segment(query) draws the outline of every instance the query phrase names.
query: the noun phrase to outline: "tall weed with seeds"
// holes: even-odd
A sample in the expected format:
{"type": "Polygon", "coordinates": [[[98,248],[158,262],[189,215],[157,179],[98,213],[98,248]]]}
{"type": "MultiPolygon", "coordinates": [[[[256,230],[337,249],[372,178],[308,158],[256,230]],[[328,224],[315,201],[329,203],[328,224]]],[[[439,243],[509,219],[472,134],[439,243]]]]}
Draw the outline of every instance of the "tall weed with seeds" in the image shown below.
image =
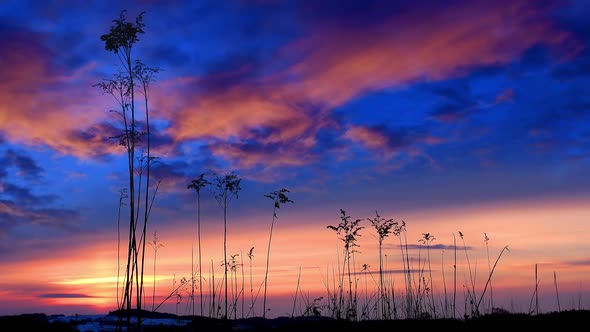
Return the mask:
{"type": "Polygon", "coordinates": [[[399,242],[399,246],[401,253],[401,257],[404,274],[405,290],[405,304],[406,318],[415,318],[415,306],[413,296],[414,291],[412,285],[412,271],[410,263],[409,252],[406,230],[406,223],[402,220],[399,224],[394,225],[393,234],[398,238],[399,242]]]}
{"type": "Polygon", "coordinates": [[[127,328],[131,329],[131,318],[135,297],[135,309],[137,309],[137,328],[141,326],[142,320],[141,313],[144,294],[144,276],[146,236],[150,210],[153,202],[153,197],[150,203],[150,195],[155,196],[157,189],[150,193],[151,166],[154,159],[151,155],[151,137],[149,117],[149,97],[150,85],[159,69],[147,66],[133,57],[132,48],[139,40],[139,35],[144,34],[145,25],[143,21],[144,12],[140,13],[133,22],[128,22],[125,16],[126,11],[123,10],[110,28],[109,32],[100,36],[106,50],[113,53],[120,62],[122,69],[109,79],[105,79],[94,86],[100,88],[104,94],[109,94],[114,98],[119,108],[111,111],[121,116],[123,133],[112,137],[118,140],[119,145],[123,146],[127,154],[128,192],[129,198],[129,232],[126,269],[121,301],[118,300],[120,310],[117,325],[118,330],[122,330],[123,314],[126,315],[127,328]],[[145,113],[145,126],[143,131],[140,127],[138,104],[136,100],[136,88],[138,93],[143,94],[143,105],[145,113]],[[141,153],[137,154],[142,143],[147,150],[146,154],[141,153]],[[141,184],[141,175],[145,173],[146,177],[145,183],[141,184]],[[140,218],[141,208],[143,203],[143,218],[140,218]],[[147,142],[142,142],[142,137],[147,137],[147,142]],[[135,176],[139,170],[140,174],[139,180],[135,176]],[[142,193],[145,197],[142,203],[142,193]],[[139,159],[139,165],[135,163],[139,159]]]}
{"type": "Polygon", "coordinates": [[[248,317],[251,312],[253,312],[255,303],[253,292],[254,288],[253,287],[253,275],[252,277],[253,271],[252,264],[254,256],[253,252],[255,247],[251,247],[247,254],[249,261],[249,274],[250,294],[250,305],[248,315],[248,317]]]}
{"type": "Polygon", "coordinates": [[[389,316],[390,306],[385,289],[383,270],[383,255],[382,248],[384,239],[389,236],[389,235],[398,223],[391,219],[386,219],[380,216],[376,210],[375,212],[375,218],[366,218],[377,231],[379,248],[379,283],[378,292],[379,296],[378,305],[381,309],[381,318],[385,319],[389,316]]]}
{"type": "Polygon", "coordinates": [[[157,236],[157,231],[154,231],[152,240],[150,243],[154,251],[153,272],[153,276],[152,297],[152,311],[156,310],[155,309],[155,305],[156,273],[156,267],[157,253],[160,248],[164,247],[164,246],[159,240],[157,236]]]}
{"type": "Polygon", "coordinates": [[[479,308],[481,303],[484,298],[487,289],[489,285],[491,285],[492,276],[495,270],[498,263],[504,252],[509,251],[509,250],[508,246],[505,246],[500,252],[494,263],[491,270],[490,271],[485,285],[481,295],[476,305],[476,311],[475,311],[479,316],[479,308]]]}
{"type": "MultiPolygon", "coordinates": [[[[484,241],[486,245],[487,262],[488,266],[488,273],[491,273],[491,267],[489,249],[489,242],[490,238],[488,237],[487,233],[484,233],[484,241]]],[[[492,310],[494,306],[493,297],[493,289],[491,281],[490,280],[489,289],[490,287],[489,307],[490,311],[492,310]]]]}
{"type": "MultiPolygon", "coordinates": [[[[202,262],[201,239],[201,189],[211,184],[206,178],[205,180],[205,175],[202,173],[187,186],[187,189],[194,189],[197,194],[197,230],[198,252],[199,277],[200,307],[200,315],[203,316],[203,302],[202,271],[202,262]]],[[[194,315],[194,284],[193,287],[193,292],[192,296],[193,300],[193,317],[194,315]]],[[[191,269],[194,274],[194,269],[191,258],[191,269]]]]}
{"type": "Polygon", "coordinates": [[[427,284],[425,281],[425,289],[428,289],[428,293],[430,296],[431,304],[431,311],[434,318],[436,318],[437,314],[436,311],[436,307],[434,299],[434,288],[433,284],[432,271],[430,255],[430,244],[436,239],[433,235],[429,233],[423,233],[423,237],[418,241],[427,247],[427,258],[429,274],[429,281],[427,284]]]}
{"type": "MultiPolygon", "coordinates": [[[[459,230],[459,235],[463,243],[463,247],[468,267],[469,273],[469,280],[471,288],[468,287],[467,293],[469,306],[469,309],[471,316],[479,316],[479,312],[476,307],[477,299],[475,287],[475,278],[473,275],[471,265],[467,251],[467,247],[465,243],[464,234],[459,230]]],[[[464,315],[467,315],[467,309],[464,315]]]]}
{"type": "Polygon", "coordinates": [[[268,244],[266,264],[265,274],[264,281],[263,306],[263,318],[266,317],[266,310],[267,288],[269,266],[271,246],[274,225],[276,220],[278,219],[277,215],[277,211],[281,205],[288,203],[293,203],[292,199],[289,199],[287,195],[290,190],[283,188],[282,189],[270,192],[270,193],[263,196],[270,198],[273,202],[273,212],[269,238],[268,244]]]}
{"type": "Polygon", "coordinates": [[[213,195],[220,206],[223,210],[224,232],[223,237],[224,239],[223,244],[224,260],[223,264],[224,272],[224,311],[223,318],[228,319],[228,273],[229,265],[227,257],[227,214],[229,206],[232,200],[238,198],[238,194],[241,189],[240,182],[241,184],[241,180],[235,173],[231,172],[223,175],[215,175],[213,186],[213,195]]]}
{"type": "Polygon", "coordinates": [[[345,318],[348,320],[356,319],[358,310],[356,296],[353,296],[352,286],[353,282],[352,280],[351,257],[355,251],[355,247],[360,247],[357,243],[357,238],[360,237],[359,231],[365,228],[359,225],[362,219],[358,219],[351,221],[350,217],[345,210],[340,209],[340,215],[341,222],[335,226],[330,225],[326,227],[335,231],[344,243],[344,250],[342,270],[340,274],[340,278],[338,298],[338,304],[335,310],[335,318],[345,318]],[[344,279],[346,275],[348,278],[348,293],[347,300],[344,299],[344,279]]]}
{"type": "Polygon", "coordinates": [[[121,219],[121,214],[122,206],[127,205],[123,201],[128,198],[127,191],[126,187],[119,190],[119,203],[118,207],[117,228],[117,275],[116,294],[117,308],[121,308],[120,297],[119,299],[119,294],[120,272],[120,251],[121,233],[120,229],[121,219]]]}

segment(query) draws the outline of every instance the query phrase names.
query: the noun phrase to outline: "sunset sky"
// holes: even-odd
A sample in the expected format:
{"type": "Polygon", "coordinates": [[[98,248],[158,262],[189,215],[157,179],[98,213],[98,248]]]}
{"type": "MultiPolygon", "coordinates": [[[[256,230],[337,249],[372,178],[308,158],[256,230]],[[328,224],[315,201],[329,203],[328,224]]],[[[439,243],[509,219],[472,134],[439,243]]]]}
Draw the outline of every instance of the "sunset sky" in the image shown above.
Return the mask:
{"type": "MultiPolygon", "coordinates": [[[[292,204],[281,205],[273,231],[268,284],[270,317],[292,313],[295,291],[299,288],[297,307],[325,293],[342,261],[342,242],[328,226],[340,224],[340,208],[362,224],[355,260],[358,270],[365,263],[371,273],[358,273],[361,284],[379,272],[378,238],[368,219],[378,214],[407,224],[407,242],[416,265],[426,259],[426,247],[419,242],[425,232],[435,237],[429,248],[434,293],[442,294],[444,278],[450,290],[455,252],[458,258],[458,295],[462,308],[471,267],[478,295],[482,294],[490,266],[506,246],[492,277],[494,305],[513,311],[529,311],[537,282],[542,311],[567,309],[590,307],[590,22],[587,1],[455,1],[295,1],[261,0],[209,1],[29,1],[2,0],[0,11],[0,315],[39,312],[50,314],[103,313],[116,309],[117,261],[117,225],[121,189],[128,187],[126,150],[111,138],[122,127],[115,100],[95,86],[121,68],[117,57],[100,40],[124,8],[131,23],[144,10],[145,32],[133,48],[133,56],[160,70],[149,94],[153,139],[152,154],[159,158],[152,171],[152,183],[160,182],[148,228],[150,242],[156,231],[160,246],[155,256],[152,246],[146,246],[146,303],[151,309],[155,263],[156,303],[164,300],[181,278],[191,276],[191,257],[196,257],[197,194],[186,186],[200,174],[237,174],[242,181],[239,195],[228,208],[227,249],[241,264],[235,275],[249,305],[251,275],[256,293],[264,274],[273,206],[266,193],[287,187],[292,204]],[[252,260],[246,255],[254,247],[252,260]]],[[[204,287],[210,287],[212,267],[217,283],[223,276],[223,210],[207,190],[202,191],[201,211],[204,287]]],[[[401,288],[404,276],[398,238],[392,235],[384,240],[387,278],[401,288]]],[[[174,296],[160,310],[187,314],[187,295],[177,307],[174,296]]],[[[256,315],[261,315],[261,294],[257,300],[256,315]]],[[[122,209],[122,223],[128,222],[128,210],[122,209]]]]}

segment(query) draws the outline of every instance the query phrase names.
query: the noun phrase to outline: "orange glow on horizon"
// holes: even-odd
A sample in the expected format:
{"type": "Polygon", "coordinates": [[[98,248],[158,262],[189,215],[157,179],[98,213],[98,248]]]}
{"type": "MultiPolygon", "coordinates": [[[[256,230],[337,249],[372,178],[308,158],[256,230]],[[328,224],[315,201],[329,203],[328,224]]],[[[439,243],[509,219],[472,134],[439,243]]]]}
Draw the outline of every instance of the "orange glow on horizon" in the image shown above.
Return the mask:
{"type": "MultiPolygon", "coordinates": [[[[443,268],[448,282],[453,269],[453,232],[457,243],[457,259],[458,283],[462,288],[469,285],[468,264],[476,275],[476,289],[483,289],[488,272],[488,259],[493,263],[504,246],[509,247],[499,261],[492,279],[495,293],[514,297],[518,291],[529,295],[534,279],[534,268],[537,263],[544,293],[552,291],[553,274],[557,273],[560,289],[564,293],[586,292],[580,287],[590,271],[590,264],[575,264],[587,260],[588,245],[578,234],[590,232],[590,226],[586,223],[590,210],[583,200],[568,202],[563,201],[516,203],[503,203],[452,209],[408,212],[402,219],[406,220],[408,244],[415,247],[426,230],[436,237],[431,246],[442,244],[447,248],[443,250],[430,249],[434,291],[441,291],[443,268]],[[484,231],[489,237],[489,257],[483,235],[484,231]],[[562,229],[556,229],[551,221],[559,218],[562,229]],[[468,249],[469,264],[466,260],[464,244],[468,249]],[[532,227],[536,230],[527,237],[527,230],[532,227]],[[458,233],[459,229],[464,235],[464,243],[458,233]]],[[[342,243],[327,225],[339,223],[337,217],[313,213],[316,219],[297,224],[303,212],[292,209],[293,213],[285,211],[275,226],[271,248],[269,279],[269,296],[279,302],[280,297],[292,298],[297,286],[303,294],[324,294],[334,281],[335,276],[342,267],[342,243]]],[[[115,306],[116,283],[116,244],[104,242],[90,246],[81,251],[70,248],[72,254],[54,260],[43,258],[35,261],[14,263],[4,267],[4,285],[11,285],[2,298],[22,297],[21,285],[35,286],[38,290],[29,294],[29,298],[35,299],[35,292],[55,294],[83,294],[88,297],[42,299],[42,303],[53,303],[61,305],[91,305],[104,310],[115,306]],[[88,256],[88,252],[100,252],[100,255],[88,256]]],[[[231,223],[228,227],[228,255],[236,255],[237,270],[228,272],[228,279],[233,286],[244,287],[245,300],[249,300],[251,286],[255,295],[259,290],[264,276],[268,231],[265,227],[231,223]],[[255,247],[252,261],[247,255],[251,247],[255,247]]],[[[157,251],[156,300],[163,301],[184,277],[190,280],[191,258],[191,245],[195,249],[193,259],[197,262],[194,234],[186,232],[186,226],[181,229],[163,229],[157,233],[164,246],[157,251]]],[[[207,229],[203,238],[203,284],[205,296],[210,293],[210,280],[214,277],[217,284],[223,278],[222,234],[213,234],[207,229]]],[[[355,271],[360,272],[362,264],[369,264],[369,274],[358,274],[364,284],[364,277],[374,278],[378,272],[377,242],[370,225],[366,225],[358,240],[359,252],[355,254],[355,271]]],[[[398,237],[391,236],[384,241],[385,270],[398,270],[393,274],[386,274],[399,287],[398,291],[403,292],[403,270],[398,237]]],[[[153,277],[153,252],[147,247],[144,282],[146,301],[151,304],[153,277]]],[[[414,273],[419,270],[418,256],[425,265],[428,249],[424,246],[412,248],[410,254],[414,273]]],[[[0,306],[5,308],[11,302],[1,301],[0,306]]],[[[388,211],[381,213],[386,219],[388,211]]]]}

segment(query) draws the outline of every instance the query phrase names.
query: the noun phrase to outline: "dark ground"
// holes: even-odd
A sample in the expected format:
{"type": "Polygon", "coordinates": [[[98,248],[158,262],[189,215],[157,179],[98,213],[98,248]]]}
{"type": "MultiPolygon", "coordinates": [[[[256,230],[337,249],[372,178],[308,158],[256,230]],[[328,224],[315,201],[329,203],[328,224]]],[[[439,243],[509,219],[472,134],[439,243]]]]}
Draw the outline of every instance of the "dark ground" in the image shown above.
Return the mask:
{"type": "MultiPolygon", "coordinates": [[[[248,332],[293,332],[297,331],[308,332],[348,331],[354,332],[409,331],[421,330],[425,331],[440,330],[463,331],[493,331],[500,332],[519,331],[539,331],[550,330],[563,332],[575,329],[585,331],[590,327],[590,310],[572,310],[534,315],[505,313],[484,315],[477,318],[463,319],[385,320],[370,320],[350,322],[322,317],[300,317],[290,318],[284,317],[269,319],[259,318],[237,319],[224,320],[198,317],[186,326],[156,326],[144,327],[143,331],[182,332],[196,331],[203,332],[243,331],[248,332]]],[[[5,332],[19,331],[54,332],[72,332],[79,331],[75,325],[65,322],[52,322],[46,314],[24,314],[11,316],[0,316],[0,331],[5,332]]],[[[170,314],[161,314],[160,318],[173,318],[188,319],[170,314]]]]}

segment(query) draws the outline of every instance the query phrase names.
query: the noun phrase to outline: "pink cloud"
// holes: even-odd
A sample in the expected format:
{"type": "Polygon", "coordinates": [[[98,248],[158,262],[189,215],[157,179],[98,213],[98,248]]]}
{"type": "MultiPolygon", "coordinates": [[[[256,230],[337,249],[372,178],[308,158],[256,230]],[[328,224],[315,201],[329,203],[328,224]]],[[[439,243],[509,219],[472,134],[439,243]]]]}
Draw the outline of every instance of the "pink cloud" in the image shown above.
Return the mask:
{"type": "MultiPolygon", "coordinates": [[[[183,77],[162,82],[153,87],[154,116],[171,124],[164,133],[177,142],[198,139],[224,140],[239,143],[251,139],[261,144],[286,144],[294,151],[302,151],[317,146],[316,135],[323,128],[335,125],[330,111],[369,91],[399,86],[422,80],[439,80],[465,74],[473,67],[510,62],[531,46],[541,43],[558,47],[572,41],[572,36],[554,27],[546,20],[548,8],[539,8],[536,2],[495,2],[467,1],[459,7],[443,7],[431,10],[419,7],[375,24],[359,25],[340,25],[320,24],[313,26],[310,33],[283,48],[276,57],[280,61],[298,54],[298,60],[281,71],[253,79],[236,82],[215,89],[203,90],[198,87],[210,78],[183,77]]],[[[113,100],[91,87],[93,83],[87,74],[92,67],[92,63],[72,73],[65,73],[52,63],[53,55],[46,50],[36,36],[18,36],[5,40],[0,58],[4,65],[0,69],[0,130],[8,140],[33,145],[45,144],[62,153],[85,158],[110,153],[121,153],[121,147],[105,138],[110,133],[104,123],[113,100]]],[[[268,157],[265,153],[239,152],[227,146],[215,148],[215,153],[229,159],[242,158],[244,166],[262,163],[268,157]]],[[[354,128],[348,135],[353,135],[372,148],[380,139],[354,128]]],[[[498,97],[502,100],[512,96],[508,94],[498,97]]],[[[284,159],[282,165],[295,163],[284,159]]]]}
{"type": "Polygon", "coordinates": [[[344,137],[353,141],[358,142],[370,149],[381,150],[388,149],[389,139],[380,131],[375,130],[368,127],[360,126],[351,126],[344,135],[344,137]]]}
{"type": "MultiPolygon", "coordinates": [[[[299,61],[282,71],[249,81],[245,80],[227,87],[202,91],[198,90],[199,81],[192,81],[190,85],[180,83],[169,87],[187,93],[178,97],[186,101],[180,103],[162,95],[157,98],[160,105],[175,105],[172,111],[162,111],[164,116],[174,121],[167,133],[179,141],[211,137],[229,140],[245,140],[254,138],[263,143],[295,142],[307,148],[316,144],[314,137],[324,126],[332,124],[329,118],[331,110],[369,91],[398,86],[422,80],[440,80],[468,73],[470,68],[514,61],[526,48],[542,43],[557,47],[572,40],[570,35],[556,28],[543,18],[547,8],[536,8],[534,3],[489,3],[474,1],[463,4],[460,11],[455,7],[439,8],[434,12],[417,8],[403,16],[394,16],[378,25],[369,25],[363,28],[344,26],[317,25],[313,33],[290,44],[281,51],[278,58],[288,57],[293,54],[303,54],[299,61]],[[258,137],[252,132],[259,128],[272,128],[268,136],[258,137]]],[[[359,128],[352,128],[345,134],[360,140],[367,147],[374,148],[383,143],[384,138],[359,128]]],[[[224,148],[214,152],[229,158],[246,158],[244,164],[256,164],[255,158],[267,158],[262,154],[236,154],[235,150],[224,148]]],[[[513,96],[509,90],[497,100],[504,101],[513,96]]],[[[427,143],[436,144],[441,139],[431,138],[427,143]]]]}
{"type": "Polygon", "coordinates": [[[105,117],[106,111],[100,111],[101,105],[108,105],[98,91],[91,89],[92,83],[82,79],[84,73],[93,68],[92,63],[71,74],[64,74],[51,61],[53,55],[46,50],[35,35],[17,34],[13,37],[3,41],[2,49],[7,50],[0,53],[0,60],[3,64],[0,68],[0,74],[3,78],[0,82],[0,129],[8,140],[34,146],[45,145],[65,154],[72,154],[83,158],[108,152],[114,152],[117,146],[98,137],[100,133],[87,133],[86,140],[72,134],[83,131],[105,117]]]}
{"type": "Polygon", "coordinates": [[[302,153],[295,153],[291,149],[274,146],[269,148],[262,146],[256,149],[249,149],[249,147],[226,143],[214,144],[211,149],[214,154],[223,156],[231,161],[235,161],[234,167],[238,167],[248,169],[260,166],[266,169],[271,169],[280,166],[302,166],[306,164],[311,157],[307,157],[302,153]]]}

